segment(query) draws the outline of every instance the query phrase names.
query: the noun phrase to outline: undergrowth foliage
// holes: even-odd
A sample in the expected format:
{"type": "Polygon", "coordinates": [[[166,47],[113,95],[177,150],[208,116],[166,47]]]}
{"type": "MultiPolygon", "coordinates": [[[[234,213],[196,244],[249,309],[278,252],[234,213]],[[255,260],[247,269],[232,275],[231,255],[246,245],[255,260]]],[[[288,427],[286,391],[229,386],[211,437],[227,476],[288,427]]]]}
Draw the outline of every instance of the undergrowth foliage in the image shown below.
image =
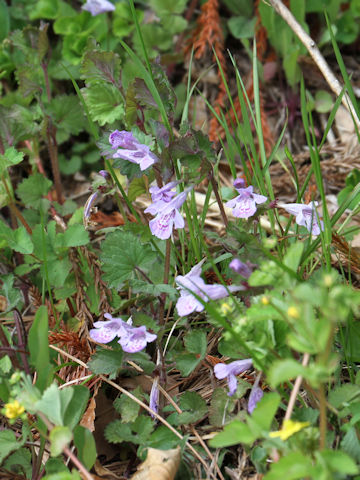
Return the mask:
{"type": "MultiPolygon", "coordinates": [[[[156,43],[152,36],[184,31],[183,12],[187,2],[150,2],[160,23],[140,25],[144,12],[124,3],[97,2],[95,11],[88,0],[81,13],[63,1],[35,3],[29,19],[50,19],[54,33],[63,37],[62,45],[52,50],[48,23],[7,32],[2,54],[7,60],[7,79],[16,78],[18,89],[5,93],[0,104],[0,200],[3,214],[0,223],[2,322],[0,328],[1,469],[34,480],[91,478],[99,446],[106,441],[118,447],[133,473],[135,456],[151,469],[155,450],[169,450],[169,478],[174,478],[180,463],[178,478],[226,478],[225,467],[235,470],[239,451],[246,453],[250,468],[268,480],[282,478],[357,478],[360,459],[359,424],[359,291],[352,286],[351,265],[359,261],[347,246],[355,230],[345,228],[358,209],[359,187],[355,172],[339,196],[339,207],[331,216],[327,209],[319,153],[327,135],[318,143],[304,83],[301,87],[302,116],[319,196],[305,203],[310,176],[301,185],[295,171],[297,195],[290,204],[275,198],[269,169],[282,139],[273,144],[266,133],[255,44],[253,57],[251,88],[245,86],[234,61],[238,97],[232,102],[222,50],[222,33],[218,27],[205,38],[204,22],[218,22],[218,1],[204,2],[195,35],[194,56],[200,55],[202,44],[213,45],[220,87],[212,118],[224,134],[222,139],[233,187],[221,185],[220,154],[205,133],[191,127],[188,115],[192,91],[190,79],[179,125],[176,118],[177,98],[163,66],[153,53],[156,43]],[[62,180],[84,164],[93,171],[91,187],[79,203],[69,195],[75,184],[62,180]],[[102,228],[96,217],[105,204],[120,211],[120,220],[102,228]],[[101,397],[111,404],[112,417],[98,438],[101,397]],[[349,253],[350,269],[336,268],[335,252],[349,253]],[[208,221],[209,212],[215,209],[218,220],[214,229],[208,221]],[[107,33],[107,15],[113,15],[112,31],[107,33]],[[120,40],[131,35],[132,47],[120,40]]],[[[326,129],[330,129],[339,101],[330,114],[326,129]]]]}

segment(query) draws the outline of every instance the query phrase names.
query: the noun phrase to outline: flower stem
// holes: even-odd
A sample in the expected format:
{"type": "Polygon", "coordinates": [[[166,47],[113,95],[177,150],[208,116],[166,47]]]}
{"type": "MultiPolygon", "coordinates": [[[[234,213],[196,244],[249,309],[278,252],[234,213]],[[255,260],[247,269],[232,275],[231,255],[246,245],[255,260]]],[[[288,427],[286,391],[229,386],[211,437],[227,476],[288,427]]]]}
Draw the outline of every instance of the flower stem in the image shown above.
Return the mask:
{"type": "Polygon", "coordinates": [[[220,211],[225,226],[226,228],[228,224],[228,220],[223,206],[223,203],[220,197],[216,181],[215,181],[213,169],[209,174],[209,178],[217,201],[220,211]]]}

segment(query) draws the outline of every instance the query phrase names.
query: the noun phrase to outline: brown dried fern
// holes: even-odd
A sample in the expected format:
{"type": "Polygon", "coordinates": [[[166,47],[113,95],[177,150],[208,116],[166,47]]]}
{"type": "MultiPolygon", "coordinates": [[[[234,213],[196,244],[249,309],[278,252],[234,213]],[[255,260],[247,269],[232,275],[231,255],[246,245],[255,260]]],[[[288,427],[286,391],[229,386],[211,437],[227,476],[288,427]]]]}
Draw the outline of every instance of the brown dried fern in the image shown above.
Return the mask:
{"type": "MultiPolygon", "coordinates": [[[[224,55],[224,38],[221,26],[221,21],[219,13],[219,4],[218,0],[208,0],[201,6],[201,13],[197,20],[197,26],[192,36],[192,45],[194,52],[194,57],[197,59],[204,57],[207,51],[213,52],[212,58],[214,62],[218,61],[220,65],[225,79],[227,79],[226,61],[224,55]]],[[[215,102],[215,112],[219,115],[222,107],[225,105],[226,91],[220,68],[218,68],[217,75],[219,82],[219,90],[215,102]]],[[[219,126],[218,119],[214,116],[210,121],[209,138],[214,142],[217,138],[217,130],[219,126]]],[[[188,54],[191,44],[188,44],[186,48],[188,54]]]]}

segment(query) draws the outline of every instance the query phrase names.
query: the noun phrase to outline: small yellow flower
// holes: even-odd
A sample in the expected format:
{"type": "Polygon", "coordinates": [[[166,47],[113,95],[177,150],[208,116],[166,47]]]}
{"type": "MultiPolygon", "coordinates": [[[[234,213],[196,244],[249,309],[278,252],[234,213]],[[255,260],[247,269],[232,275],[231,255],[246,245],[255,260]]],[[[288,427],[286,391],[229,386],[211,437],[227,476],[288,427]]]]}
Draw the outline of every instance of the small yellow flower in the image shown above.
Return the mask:
{"type": "Polygon", "coordinates": [[[298,308],[294,306],[290,306],[287,311],[288,316],[292,318],[297,319],[301,316],[300,315],[298,308]]]}
{"type": "Polygon", "coordinates": [[[25,410],[24,406],[22,406],[17,400],[13,400],[15,401],[5,404],[5,416],[10,419],[14,419],[21,415],[25,410]]]}
{"type": "Polygon", "coordinates": [[[325,274],[323,278],[324,282],[324,285],[329,288],[333,285],[333,279],[332,275],[328,274],[326,274],[326,276],[325,274]]]}
{"type": "Polygon", "coordinates": [[[223,302],[220,308],[221,314],[225,316],[233,311],[233,307],[228,303],[227,302],[223,302]]]}
{"type": "Polygon", "coordinates": [[[265,296],[264,295],[261,299],[261,303],[264,305],[269,305],[270,303],[269,297],[265,296]]]}
{"type": "Polygon", "coordinates": [[[310,423],[308,422],[298,422],[290,420],[285,420],[283,423],[281,430],[273,432],[270,432],[269,436],[272,438],[280,437],[281,440],[286,440],[291,436],[302,429],[310,425],[310,423]]]}

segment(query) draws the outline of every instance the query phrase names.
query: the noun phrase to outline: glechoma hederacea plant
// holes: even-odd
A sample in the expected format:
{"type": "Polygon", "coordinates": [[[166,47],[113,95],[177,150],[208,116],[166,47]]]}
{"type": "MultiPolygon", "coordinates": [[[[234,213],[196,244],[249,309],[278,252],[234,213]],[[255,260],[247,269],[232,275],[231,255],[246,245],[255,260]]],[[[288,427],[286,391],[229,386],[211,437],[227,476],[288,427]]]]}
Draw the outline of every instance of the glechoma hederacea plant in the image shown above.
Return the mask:
{"type": "MultiPolygon", "coordinates": [[[[332,218],[327,210],[312,119],[302,84],[302,113],[321,202],[303,200],[308,181],[299,186],[292,204],[274,198],[269,168],[277,147],[267,160],[261,132],[256,58],[254,54],[254,111],[235,66],[245,128],[236,128],[236,143],[240,145],[241,164],[235,166],[234,153],[224,145],[233,177],[233,189],[223,188],[218,176],[219,156],[205,134],[189,126],[187,112],[192,91],[189,84],[180,129],[175,128],[176,97],[161,64],[149,61],[132,1],[130,7],[138,37],[137,54],[125,43],[111,40],[117,53],[103,49],[92,37],[85,46],[78,71],[63,64],[63,78],[70,78],[76,94],[61,96],[57,91],[51,55],[60,63],[59,51],[50,52],[46,25],[11,33],[8,43],[19,48],[18,57],[6,47],[25,99],[13,104],[0,122],[0,199],[12,221],[0,220],[0,246],[4,263],[1,294],[6,302],[1,328],[0,389],[4,427],[0,433],[0,461],[6,470],[21,472],[30,479],[69,479],[88,478],[97,456],[92,417],[100,387],[111,400],[118,418],[106,425],[105,440],[120,445],[125,455],[133,455],[134,444],[141,461],[150,447],[165,450],[181,447],[181,478],[193,478],[188,466],[200,461],[203,478],[225,478],[224,468],[238,446],[248,453],[254,469],[267,480],[282,478],[357,478],[360,455],[359,431],[360,387],[357,363],[360,359],[359,294],[343,270],[333,268],[332,235],[343,234],[349,218],[356,212],[353,202],[359,193],[358,185],[343,199],[332,218]],[[100,152],[104,161],[82,206],[65,199],[59,168],[59,146],[80,132],[91,139],[84,148],[100,152]],[[95,231],[97,208],[107,201],[118,205],[124,224],[95,231]],[[202,372],[212,395],[203,396],[190,387],[189,378],[216,356],[217,360],[202,372]],[[217,232],[207,226],[208,208],[216,208],[223,227],[217,232]],[[41,161],[43,149],[49,154],[56,197],[41,161]],[[15,180],[14,171],[21,168],[32,173],[20,182],[15,180]],[[137,73],[121,72],[120,64],[130,61],[137,73]],[[206,418],[208,436],[201,438],[197,430],[206,418]],[[205,199],[199,212],[196,194],[206,189],[205,199]],[[259,146],[245,132],[251,131],[252,123],[259,146]],[[72,472],[65,466],[64,458],[71,459],[72,472]],[[24,327],[30,311],[31,328],[24,327]]],[[[79,15],[96,29],[95,19],[113,10],[109,1],[87,1],[79,15]]],[[[54,24],[55,33],[65,27],[60,18],[54,24]]]]}

